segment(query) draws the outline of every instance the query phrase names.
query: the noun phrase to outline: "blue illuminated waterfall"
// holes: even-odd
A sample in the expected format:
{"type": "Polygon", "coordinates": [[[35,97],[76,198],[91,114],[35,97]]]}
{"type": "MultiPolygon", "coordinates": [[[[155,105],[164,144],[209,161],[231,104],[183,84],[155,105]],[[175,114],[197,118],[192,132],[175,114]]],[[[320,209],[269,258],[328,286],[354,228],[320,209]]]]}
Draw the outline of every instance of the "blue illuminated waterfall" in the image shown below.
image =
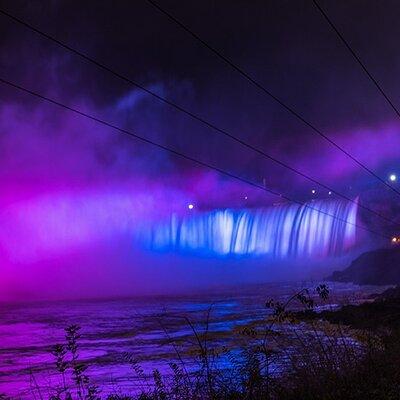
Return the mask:
{"type": "Polygon", "coordinates": [[[267,208],[236,210],[229,209],[206,212],[198,212],[188,211],[188,215],[182,216],[173,215],[166,221],[157,224],[147,229],[145,233],[145,240],[150,249],[183,252],[192,252],[222,256],[233,255],[269,255],[276,258],[339,255],[355,243],[356,229],[357,204],[343,201],[315,201],[306,205],[296,205],[276,206],[267,208]]]}

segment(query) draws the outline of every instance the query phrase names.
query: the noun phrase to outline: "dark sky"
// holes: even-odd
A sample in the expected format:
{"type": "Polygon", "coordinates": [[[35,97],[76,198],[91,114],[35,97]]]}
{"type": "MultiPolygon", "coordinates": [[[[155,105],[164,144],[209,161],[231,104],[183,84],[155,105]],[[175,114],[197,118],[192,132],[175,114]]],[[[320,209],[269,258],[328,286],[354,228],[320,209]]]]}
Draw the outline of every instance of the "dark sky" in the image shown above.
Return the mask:
{"type": "MultiPolygon", "coordinates": [[[[192,272],[185,270],[189,259],[154,255],[142,259],[132,250],[132,232],[137,225],[158,221],[174,213],[188,215],[188,204],[196,204],[193,212],[223,208],[256,208],[284,202],[276,197],[190,163],[79,116],[0,84],[0,240],[1,294],[25,298],[46,294],[75,296],[132,293],[132,287],[138,290],[212,282],[242,281],[244,277],[258,280],[256,270],[263,274],[287,273],[281,267],[261,268],[245,274],[229,262],[221,270],[216,260],[195,260],[192,272]]],[[[397,196],[243,78],[146,1],[36,1],[0,0],[0,7],[208,121],[389,218],[399,221],[400,203],[397,196]]],[[[176,17],[385,180],[391,172],[400,175],[400,121],[310,1],[157,1],[176,17]]],[[[314,199],[333,199],[337,197],[229,139],[41,37],[0,14],[0,77],[8,80],[244,178],[302,202],[314,199]]],[[[395,104],[400,104],[399,70],[400,4],[395,1],[319,1],[395,104]]],[[[357,223],[387,235],[399,234],[398,229],[359,209],[357,223]]],[[[365,236],[358,228],[356,253],[390,242],[365,236]]],[[[299,271],[309,268],[309,259],[299,266],[299,271]]],[[[335,266],[326,259],[324,269],[335,266]]]]}
{"type": "MultiPolygon", "coordinates": [[[[398,199],[352,162],[230,68],[146,1],[101,2],[97,1],[45,1],[39,2],[2,0],[0,4],[3,9],[43,30],[207,120],[350,196],[360,195],[367,204],[388,213],[398,199]]],[[[399,120],[310,1],[219,1],[185,2],[160,0],[159,4],[178,18],[334,140],[384,178],[398,167],[400,153],[399,120]]],[[[266,177],[268,187],[300,200],[309,200],[313,185],[268,161],[149,96],[142,94],[124,82],[73,55],[0,15],[1,71],[2,76],[71,105],[89,107],[96,115],[193,156],[259,183],[266,177]]],[[[321,4],[396,104],[400,102],[398,40],[400,4],[394,1],[321,1],[321,4]]],[[[94,155],[98,163],[118,175],[124,176],[136,171],[165,180],[172,176],[182,185],[185,178],[201,172],[190,164],[122,138],[114,138],[104,141],[94,138],[86,150],[94,155]],[[139,164],[128,162],[130,154],[145,161],[139,164]],[[127,159],[121,164],[121,147],[127,159]]],[[[53,107],[39,105],[38,101],[1,87],[1,100],[9,104],[22,104],[28,110],[44,107],[49,119],[57,119],[60,112],[53,107]]],[[[213,192],[201,199],[209,207],[221,205],[213,192]]],[[[222,201],[224,206],[231,206],[229,196],[222,201]]],[[[81,174],[87,165],[77,159],[76,164],[82,164],[81,174]]],[[[323,190],[319,196],[327,197],[323,190]]]]}

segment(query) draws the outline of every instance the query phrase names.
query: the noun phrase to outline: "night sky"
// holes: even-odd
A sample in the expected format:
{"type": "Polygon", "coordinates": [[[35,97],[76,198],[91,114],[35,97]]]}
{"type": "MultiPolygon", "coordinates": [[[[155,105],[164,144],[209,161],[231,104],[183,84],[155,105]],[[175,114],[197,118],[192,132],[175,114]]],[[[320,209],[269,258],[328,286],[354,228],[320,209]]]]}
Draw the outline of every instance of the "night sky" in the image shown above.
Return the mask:
{"type": "MultiPolygon", "coordinates": [[[[144,86],[342,193],[398,222],[399,196],[388,189],[242,77],[146,1],[116,2],[111,6],[109,2],[23,1],[0,1],[0,7],[144,86]]],[[[291,107],[385,180],[392,173],[400,173],[400,120],[310,1],[219,1],[183,2],[162,0],[158,3],[291,107]]],[[[220,207],[256,207],[270,205],[283,200],[156,149],[1,84],[0,95],[0,176],[3,188],[2,206],[40,195],[69,192],[128,190],[149,194],[155,213],[194,202],[199,210],[208,210],[220,207]]],[[[1,77],[79,109],[206,162],[300,201],[329,198],[327,191],[280,167],[123,81],[74,55],[0,14],[0,65],[1,77]]],[[[400,35],[399,3],[394,1],[320,1],[321,5],[396,105],[400,103],[398,39],[400,35]]],[[[359,214],[362,223],[388,235],[396,234],[396,229],[363,212],[359,214]]]]}

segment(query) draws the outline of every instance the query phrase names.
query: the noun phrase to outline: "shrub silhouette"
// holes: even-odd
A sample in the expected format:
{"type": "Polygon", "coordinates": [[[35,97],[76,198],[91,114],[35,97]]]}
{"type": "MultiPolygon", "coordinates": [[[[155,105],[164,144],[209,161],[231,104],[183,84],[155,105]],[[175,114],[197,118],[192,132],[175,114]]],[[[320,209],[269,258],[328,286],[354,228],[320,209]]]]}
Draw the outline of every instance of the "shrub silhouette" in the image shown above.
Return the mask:
{"type": "MultiPolygon", "coordinates": [[[[134,394],[102,394],[99,388],[91,382],[87,372],[87,365],[79,360],[80,326],[74,325],[65,328],[65,343],[53,346],[54,366],[60,377],[60,384],[52,388],[51,400],[193,400],[299,400],[398,399],[400,391],[400,335],[395,331],[375,332],[367,330],[350,330],[347,326],[320,321],[314,311],[317,301],[326,303],[329,297],[329,287],[323,284],[316,287],[314,291],[303,289],[290,296],[285,302],[270,300],[266,302],[267,311],[262,319],[264,324],[248,324],[238,330],[242,345],[239,352],[213,343],[209,328],[212,305],[206,314],[204,331],[199,331],[187,316],[171,315],[167,317],[183,320],[191,330],[194,346],[189,350],[197,368],[189,369],[184,360],[183,354],[187,349],[180,347],[180,343],[171,337],[160,318],[160,323],[166,335],[166,344],[173,346],[177,360],[168,364],[170,374],[163,374],[155,368],[150,376],[145,373],[138,359],[126,353],[123,360],[129,365],[139,384],[134,394]],[[217,361],[224,356],[228,361],[229,367],[221,367],[217,361]],[[298,318],[313,315],[306,325],[298,318]],[[282,333],[283,326],[290,334],[290,338],[282,333]],[[295,304],[298,311],[292,311],[295,304]]],[[[45,400],[44,395],[40,394],[39,398],[45,400]]],[[[40,392],[36,386],[32,391],[40,392]]]]}

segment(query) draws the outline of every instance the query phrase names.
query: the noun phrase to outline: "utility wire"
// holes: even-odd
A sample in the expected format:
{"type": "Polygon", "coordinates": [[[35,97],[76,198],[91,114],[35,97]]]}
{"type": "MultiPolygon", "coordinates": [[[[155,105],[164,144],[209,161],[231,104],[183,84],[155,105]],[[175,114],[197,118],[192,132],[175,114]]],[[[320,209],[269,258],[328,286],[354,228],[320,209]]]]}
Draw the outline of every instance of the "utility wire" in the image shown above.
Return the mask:
{"type": "Polygon", "coordinates": [[[152,0],[147,0],[150,4],[166,16],[199,42],[215,55],[231,67],[252,84],[275,101],[286,110],[327,141],[333,146],[342,152],[354,162],[386,186],[399,195],[400,193],[397,189],[392,186],[346,150],[301,115],[293,108],[287,104],[261,84],[241,67],[237,66],[234,62],[212,46],[193,31],[186,25],[179,20],[152,0]]]}
{"type": "Polygon", "coordinates": [[[120,79],[138,88],[148,94],[176,109],[217,132],[235,141],[245,147],[268,159],[317,185],[350,202],[357,203],[358,207],[363,209],[393,225],[400,227],[399,223],[392,220],[332,188],[327,185],[322,183],[271,155],[208,121],[198,115],[158,94],[127,77],[117,72],[104,64],[61,41],[26,22],[5,11],[0,8],[0,13],[6,16],[21,25],[33,31],[43,37],[55,43],[65,49],[104,70],[114,75],[120,79]]]}
{"type": "Polygon", "coordinates": [[[400,112],[394,104],[386,94],[383,89],[378,82],[369,71],[365,64],[361,60],[360,58],[347,41],[344,37],[342,33],[341,33],[327,14],[318,3],[316,0],[313,0],[313,3],[327,22],[331,27],[336,34],[355,59],[365,73],[385,99],[397,115],[400,118],[400,112]]]}
{"type": "Polygon", "coordinates": [[[67,105],[42,94],[26,88],[18,84],[0,77],[0,82],[11,87],[40,99],[64,109],[108,127],[132,138],[134,138],[146,143],[203,167],[213,170],[223,175],[237,180],[293,203],[300,205],[328,216],[332,218],[368,232],[386,239],[390,239],[389,236],[382,234],[368,228],[346,220],[326,212],[310,205],[291,198],[276,191],[266,188],[262,185],[258,184],[240,176],[195,158],[187,155],[172,148],[151,140],[99,118],[67,105]]]}

